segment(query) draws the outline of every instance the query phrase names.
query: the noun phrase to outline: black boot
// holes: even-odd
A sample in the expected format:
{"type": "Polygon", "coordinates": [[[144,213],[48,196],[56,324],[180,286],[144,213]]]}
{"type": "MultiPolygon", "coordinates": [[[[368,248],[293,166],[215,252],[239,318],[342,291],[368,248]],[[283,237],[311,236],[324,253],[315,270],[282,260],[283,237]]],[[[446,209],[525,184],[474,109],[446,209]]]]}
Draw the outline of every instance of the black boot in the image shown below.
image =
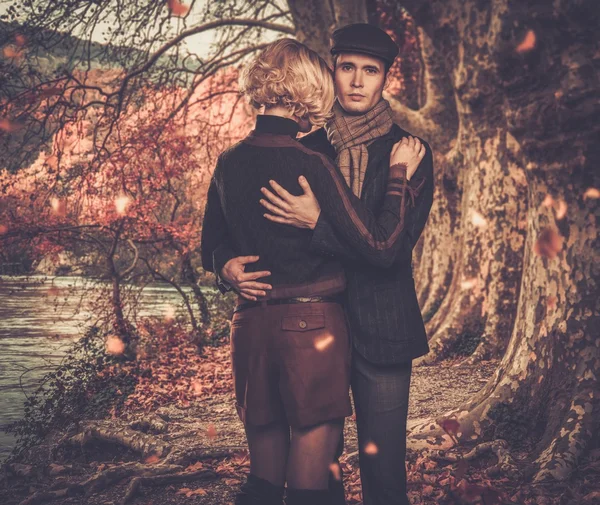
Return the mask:
{"type": "Polygon", "coordinates": [[[330,496],[330,491],[327,489],[323,490],[303,489],[296,489],[288,487],[286,493],[286,505],[331,505],[330,496]]]}
{"type": "Polygon", "coordinates": [[[243,484],[235,499],[235,505],[283,505],[283,497],[284,487],[275,485],[264,479],[249,474],[246,483],[243,484]]]}

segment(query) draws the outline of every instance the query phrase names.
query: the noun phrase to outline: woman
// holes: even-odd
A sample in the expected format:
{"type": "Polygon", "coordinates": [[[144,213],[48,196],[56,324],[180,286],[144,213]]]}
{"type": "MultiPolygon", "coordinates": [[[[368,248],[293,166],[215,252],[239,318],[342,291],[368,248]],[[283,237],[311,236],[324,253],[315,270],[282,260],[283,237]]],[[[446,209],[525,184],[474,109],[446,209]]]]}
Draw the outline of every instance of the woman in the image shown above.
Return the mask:
{"type": "Polygon", "coordinates": [[[302,193],[297,178],[304,176],[313,189],[324,214],[343,238],[373,262],[386,266],[390,264],[401,241],[407,192],[407,182],[424,154],[399,142],[392,153],[387,191],[381,212],[377,218],[354,195],[329,159],[307,149],[295,140],[298,131],[307,132],[314,126],[323,126],[335,99],[331,71],[318,55],[293,39],[282,39],[270,45],[241,73],[240,86],[255,107],[265,107],[264,115],[258,115],[255,129],[242,141],[228,149],[219,157],[209,189],[202,234],[203,267],[213,271],[212,251],[224,243],[241,255],[257,255],[261,259],[247,268],[267,271],[272,287],[268,295],[256,302],[238,300],[231,326],[231,350],[237,409],[246,431],[251,461],[250,475],[235,504],[281,504],[284,485],[287,481],[287,505],[328,504],[328,471],[336,450],[344,417],[351,414],[349,395],[350,345],[340,295],[345,288],[345,278],[341,265],[330,257],[319,256],[309,251],[311,231],[280,225],[264,219],[260,188],[273,178],[297,194],[302,193]]]}

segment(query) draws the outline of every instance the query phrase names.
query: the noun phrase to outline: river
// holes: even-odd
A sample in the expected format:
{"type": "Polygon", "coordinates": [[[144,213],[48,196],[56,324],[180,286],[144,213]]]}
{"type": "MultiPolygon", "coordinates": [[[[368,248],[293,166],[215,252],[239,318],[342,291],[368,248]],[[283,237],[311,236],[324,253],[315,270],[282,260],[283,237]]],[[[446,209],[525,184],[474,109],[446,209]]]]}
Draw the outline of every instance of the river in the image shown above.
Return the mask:
{"type": "MultiPolygon", "coordinates": [[[[87,278],[70,276],[53,277],[34,275],[30,276],[0,276],[0,427],[23,416],[23,403],[30,392],[34,391],[43,375],[57,365],[73,342],[82,336],[85,328],[98,315],[92,313],[94,294],[99,295],[105,285],[87,278]]],[[[151,284],[144,287],[140,294],[136,317],[155,316],[162,317],[167,316],[171,317],[186,313],[180,296],[175,289],[166,284],[151,284]]],[[[16,442],[13,435],[0,431],[0,461],[4,460],[16,442]]],[[[211,288],[202,289],[214,292],[211,288]]]]}

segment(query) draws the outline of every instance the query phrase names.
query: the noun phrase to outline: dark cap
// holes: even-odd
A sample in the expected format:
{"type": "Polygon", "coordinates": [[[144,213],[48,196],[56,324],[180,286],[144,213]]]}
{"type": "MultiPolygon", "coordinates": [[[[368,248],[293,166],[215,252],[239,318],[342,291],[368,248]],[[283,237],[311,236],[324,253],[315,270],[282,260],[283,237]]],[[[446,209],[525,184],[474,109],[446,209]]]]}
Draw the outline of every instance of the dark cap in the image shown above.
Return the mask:
{"type": "Polygon", "coordinates": [[[399,47],[387,33],[375,26],[364,23],[357,23],[344,26],[334,31],[332,35],[332,41],[331,54],[334,55],[342,52],[361,53],[376,57],[384,60],[388,67],[392,65],[399,52],[399,47]]]}

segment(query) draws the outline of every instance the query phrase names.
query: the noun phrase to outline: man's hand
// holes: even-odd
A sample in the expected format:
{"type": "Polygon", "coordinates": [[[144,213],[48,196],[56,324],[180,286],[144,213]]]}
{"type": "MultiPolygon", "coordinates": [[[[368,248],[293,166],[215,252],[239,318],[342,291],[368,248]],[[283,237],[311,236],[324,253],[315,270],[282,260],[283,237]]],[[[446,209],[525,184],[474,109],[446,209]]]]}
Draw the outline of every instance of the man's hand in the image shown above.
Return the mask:
{"type": "Polygon", "coordinates": [[[299,183],[304,192],[303,195],[295,196],[291,194],[274,181],[270,180],[270,185],[277,194],[277,196],[266,188],[261,188],[262,192],[268,200],[261,199],[260,203],[271,212],[263,215],[268,219],[274,222],[291,225],[298,228],[307,228],[313,230],[316,226],[321,210],[318,202],[312,191],[308,182],[302,175],[299,179],[299,183]]]}
{"type": "Polygon", "coordinates": [[[232,287],[239,295],[248,300],[257,301],[257,297],[266,295],[266,290],[272,289],[272,285],[256,281],[257,279],[271,275],[270,271],[249,272],[245,273],[245,265],[259,260],[259,256],[239,256],[228,261],[221,270],[220,275],[225,281],[229,283],[232,287]]]}

